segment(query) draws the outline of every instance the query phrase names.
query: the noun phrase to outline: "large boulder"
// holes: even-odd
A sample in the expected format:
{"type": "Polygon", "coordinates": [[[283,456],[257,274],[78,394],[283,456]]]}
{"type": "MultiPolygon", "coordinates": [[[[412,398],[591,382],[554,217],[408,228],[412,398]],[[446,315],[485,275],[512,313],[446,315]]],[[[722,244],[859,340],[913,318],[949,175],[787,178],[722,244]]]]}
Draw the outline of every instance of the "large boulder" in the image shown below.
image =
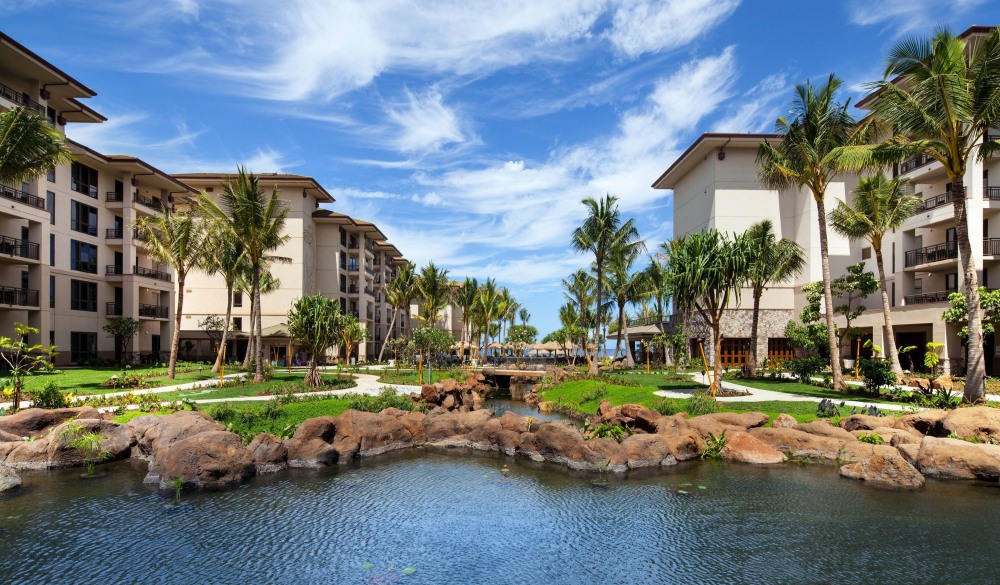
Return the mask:
{"type": "Polygon", "coordinates": [[[0,463],[0,492],[3,492],[12,489],[21,485],[21,479],[14,469],[4,464],[0,463]]]}
{"type": "Polygon", "coordinates": [[[91,407],[77,407],[73,408],[45,409],[39,408],[29,408],[8,416],[0,417],[0,431],[19,437],[37,436],[47,429],[71,419],[98,419],[102,417],[97,410],[91,407]]]}
{"type": "Polygon", "coordinates": [[[746,431],[751,428],[761,427],[769,422],[769,418],[766,414],[758,412],[736,413],[723,412],[698,416],[687,419],[687,424],[703,438],[707,438],[710,433],[718,437],[724,431],[730,433],[740,431],[746,431]]]}
{"type": "Polygon", "coordinates": [[[483,425],[488,420],[494,417],[491,411],[485,410],[462,413],[458,412],[448,412],[427,416],[424,422],[427,443],[433,443],[442,446],[460,446],[468,444],[464,435],[483,425]]]}
{"type": "Polygon", "coordinates": [[[674,456],[671,442],[666,435],[645,433],[631,435],[621,442],[626,454],[628,468],[656,467],[676,465],[678,459],[674,456]]]}
{"type": "Polygon", "coordinates": [[[296,430],[291,439],[284,442],[287,449],[287,462],[290,467],[317,467],[337,464],[339,459],[338,451],[332,446],[337,434],[337,418],[328,416],[321,416],[303,421],[296,430]]]}
{"type": "Polygon", "coordinates": [[[741,463],[756,464],[770,464],[783,463],[787,456],[746,432],[737,431],[730,435],[727,434],[726,441],[721,453],[722,458],[741,463]]]}
{"type": "Polygon", "coordinates": [[[848,478],[861,480],[874,485],[893,488],[914,489],[923,487],[926,481],[923,475],[912,465],[894,448],[881,446],[867,461],[847,464],[840,468],[840,475],[848,478]]]}
{"type": "Polygon", "coordinates": [[[657,420],[656,429],[656,434],[663,436],[667,441],[675,458],[679,461],[691,460],[699,456],[703,448],[703,442],[699,433],[690,427],[684,413],[680,413],[673,416],[664,416],[657,420]]]}
{"type": "Polygon", "coordinates": [[[52,429],[48,436],[47,460],[49,468],[84,466],[86,462],[84,455],[80,450],[69,445],[75,438],[85,433],[98,432],[101,436],[101,446],[109,454],[101,462],[115,461],[128,458],[135,442],[131,429],[125,425],[101,419],[77,419],[62,424],[52,429]]]}
{"type": "Polygon", "coordinates": [[[793,428],[799,424],[795,418],[788,414],[784,413],[780,413],[772,422],[772,428],[793,428]]]}
{"type": "Polygon", "coordinates": [[[132,453],[133,457],[151,461],[156,460],[159,456],[160,452],[164,452],[177,442],[204,432],[219,431],[225,431],[225,426],[211,418],[208,414],[198,411],[180,411],[167,415],[144,415],[131,420],[127,425],[131,428],[135,437],[135,443],[132,453]]]}
{"type": "Polygon", "coordinates": [[[887,427],[892,426],[894,420],[883,417],[879,417],[860,414],[855,414],[844,418],[840,420],[840,425],[845,431],[866,430],[873,430],[880,427],[887,427]]]}
{"type": "Polygon", "coordinates": [[[587,444],[579,430],[568,421],[552,421],[542,424],[538,430],[533,433],[536,451],[543,459],[562,464],[574,469],[595,470],[602,462],[602,458],[595,454],[587,444]]]}
{"type": "Polygon", "coordinates": [[[824,420],[815,420],[808,423],[800,424],[794,427],[795,429],[812,434],[836,439],[844,441],[852,441],[856,438],[845,429],[835,426],[824,420]]]}
{"type": "Polygon", "coordinates": [[[869,430],[854,430],[849,433],[858,438],[865,435],[877,435],[882,438],[885,443],[894,446],[901,444],[910,444],[908,443],[920,444],[921,438],[905,430],[889,427],[879,427],[869,430]]]}
{"type": "Polygon", "coordinates": [[[847,441],[813,434],[790,428],[753,428],[747,432],[771,447],[788,455],[793,458],[801,458],[831,460],[837,460],[841,458],[841,452],[847,441]]]}
{"type": "Polygon", "coordinates": [[[441,393],[437,386],[430,384],[426,384],[421,387],[421,398],[429,404],[439,404],[441,400],[441,393]]]}
{"type": "Polygon", "coordinates": [[[11,467],[17,469],[32,469],[39,470],[48,468],[48,449],[49,445],[47,436],[29,441],[22,441],[15,443],[5,443],[13,447],[4,458],[4,462],[11,467]]]}
{"type": "Polygon", "coordinates": [[[892,426],[899,429],[904,430],[918,436],[922,436],[926,435],[937,436],[940,434],[942,421],[948,412],[944,410],[926,410],[900,417],[892,426]]]}
{"type": "Polygon", "coordinates": [[[247,448],[249,452],[257,474],[272,473],[287,468],[287,448],[279,438],[271,434],[265,433],[257,434],[247,448]]]}
{"type": "Polygon", "coordinates": [[[963,439],[975,439],[985,443],[1000,442],[1000,409],[984,406],[976,406],[967,408],[958,408],[947,413],[942,419],[940,436],[948,436],[952,434],[963,439]]]}
{"type": "Polygon", "coordinates": [[[255,467],[248,449],[242,443],[238,435],[227,431],[208,431],[176,441],[157,461],[157,468],[164,483],[180,477],[184,486],[209,489],[232,487],[245,481],[255,473],[255,467]]]}
{"type": "Polygon", "coordinates": [[[957,439],[924,437],[919,446],[903,445],[898,449],[923,475],[953,479],[977,479],[991,481],[1000,481],[1000,445],[977,444],[957,439]]]}
{"type": "Polygon", "coordinates": [[[944,374],[934,379],[931,383],[932,390],[944,390],[950,392],[953,390],[953,382],[952,377],[948,374],[944,374]]]}
{"type": "Polygon", "coordinates": [[[337,418],[334,446],[338,453],[338,461],[345,462],[355,457],[369,457],[379,455],[389,451],[416,446],[423,443],[427,438],[421,423],[424,415],[415,412],[415,418],[407,420],[404,412],[394,409],[386,414],[347,410],[337,418]],[[404,421],[412,423],[404,425],[404,421]]]}
{"type": "Polygon", "coordinates": [[[632,404],[625,404],[620,407],[620,415],[633,422],[630,427],[640,429],[646,432],[656,432],[656,421],[663,415],[642,405],[632,404]]]}

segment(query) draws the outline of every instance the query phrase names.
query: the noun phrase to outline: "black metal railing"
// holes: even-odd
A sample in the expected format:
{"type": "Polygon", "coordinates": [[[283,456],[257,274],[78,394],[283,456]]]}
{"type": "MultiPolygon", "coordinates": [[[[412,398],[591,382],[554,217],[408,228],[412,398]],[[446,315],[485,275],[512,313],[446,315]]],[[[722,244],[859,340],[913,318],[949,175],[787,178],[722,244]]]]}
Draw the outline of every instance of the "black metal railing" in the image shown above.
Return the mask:
{"type": "Polygon", "coordinates": [[[123,239],[123,227],[115,227],[113,228],[106,228],[106,239],[123,239]]]}
{"type": "Polygon", "coordinates": [[[350,242],[347,244],[347,248],[350,249],[358,249],[358,244],[355,240],[355,242],[350,242]]]}
{"type": "Polygon", "coordinates": [[[168,318],[168,307],[148,304],[140,304],[138,313],[140,317],[164,319],[168,318]]]}
{"type": "Polygon", "coordinates": [[[45,199],[30,194],[22,190],[6,185],[0,184],[0,197],[26,204],[44,210],[45,208],[45,199]]]}
{"type": "Polygon", "coordinates": [[[370,275],[374,277],[375,273],[375,271],[373,268],[366,266],[365,269],[366,272],[370,275]]]}
{"type": "Polygon", "coordinates": [[[124,267],[120,265],[106,265],[106,275],[110,276],[117,275],[125,275],[124,267]]]}
{"type": "Polygon", "coordinates": [[[954,198],[954,191],[950,190],[942,194],[932,197],[923,200],[922,204],[918,207],[917,212],[918,213],[930,210],[939,207],[947,205],[952,203],[954,198]]]}
{"type": "Polygon", "coordinates": [[[141,276],[152,278],[167,282],[172,282],[172,277],[169,273],[136,265],[134,269],[134,274],[141,276]]]}
{"type": "Polygon", "coordinates": [[[121,316],[123,313],[123,307],[121,303],[111,302],[106,302],[106,316],[121,316]]]}
{"type": "Polygon", "coordinates": [[[97,236],[97,226],[92,224],[86,223],[79,220],[72,220],[71,223],[71,229],[74,231],[87,234],[93,236],[97,236]]]}
{"type": "Polygon", "coordinates": [[[140,195],[137,192],[133,197],[133,201],[139,204],[157,211],[163,211],[163,205],[160,200],[147,197],[140,195]]]}
{"type": "Polygon", "coordinates": [[[983,243],[983,252],[984,256],[995,256],[1000,255],[1000,238],[984,238],[983,243]]]}
{"type": "Polygon", "coordinates": [[[900,174],[904,174],[931,162],[935,159],[925,155],[919,155],[900,164],[899,170],[900,174]]]}
{"type": "Polygon", "coordinates": [[[14,238],[7,236],[0,236],[0,254],[4,254],[12,256],[36,260],[39,260],[39,244],[24,240],[14,238]]]}
{"type": "Polygon", "coordinates": [[[123,202],[124,198],[124,194],[116,191],[106,192],[106,202],[123,202]]]}
{"type": "Polygon", "coordinates": [[[347,293],[350,294],[358,294],[360,288],[356,285],[351,285],[347,287],[347,293]]]}
{"type": "Polygon", "coordinates": [[[958,247],[956,241],[950,241],[944,243],[908,251],[904,254],[904,265],[906,268],[950,259],[954,259],[958,257],[958,247]]]}
{"type": "Polygon", "coordinates": [[[984,186],[984,199],[993,200],[1000,200],[1000,187],[994,186],[984,186]]]}
{"type": "Polygon", "coordinates": [[[906,305],[921,304],[944,302],[948,301],[948,295],[956,291],[937,291],[939,292],[921,293],[904,296],[904,302],[906,305]]]}
{"type": "Polygon", "coordinates": [[[34,289],[9,287],[10,286],[0,286],[0,304],[22,306],[39,307],[39,291],[34,289]]]}
{"type": "Polygon", "coordinates": [[[25,107],[36,111],[45,117],[47,109],[39,103],[30,98],[23,93],[3,84],[0,84],[0,96],[17,105],[25,107]]]}

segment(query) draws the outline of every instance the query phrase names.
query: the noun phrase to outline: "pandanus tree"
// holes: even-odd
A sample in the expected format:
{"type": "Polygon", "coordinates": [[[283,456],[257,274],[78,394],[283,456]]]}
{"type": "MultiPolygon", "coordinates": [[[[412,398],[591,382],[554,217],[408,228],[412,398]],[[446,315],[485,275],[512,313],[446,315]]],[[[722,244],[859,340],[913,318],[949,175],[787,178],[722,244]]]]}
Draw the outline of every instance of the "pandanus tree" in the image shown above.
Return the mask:
{"type": "Polygon", "coordinates": [[[920,198],[910,193],[906,179],[889,179],[880,174],[861,179],[853,194],[853,206],[840,202],[831,215],[831,224],[836,232],[854,240],[867,240],[872,246],[875,256],[886,335],[886,352],[897,378],[901,378],[903,374],[896,345],[891,315],[889,294],[886,282],[882,249],[885,235],[901,227],[921,204],[920,198]]]}
{"type": "MultiPolygon", "coordinates": [[[[605,264],[611,251],[632,245],[639,241],[639,234],[633,219],[622,220],[616,197],[607,194],[603,199],[585,198],[582,202],[587,208],[587,215],[582,224],[572,232],[572,246],[577,252],[593,254],[593,267],[596,274],[595,339],[599,339],[605,315],[605,307],[602,297],[604,286],[605,264]]],[[[595,343],[595,353],[589,369],[591,374],[598,374],[597,348],[600,343],[595,343]]]]}
{"type": "Polygon", "coordinates": [[[195,212],[175,212],[167,209],[159,216],[145,216],[136,220],[134,227],[140,237],[146,244],[147,253],[155,260],[172,266],[176,277],[176,297],[174,315],[174,325],[168,369],[168,379],[175,379],[177,357],[179,351],[186,277],[192,269],[203,266],[212,250],[206,245],[206,222],[195,212]]]}
{"type": "Polygon", "coordinates": [[[730,238],[714,229],[688,233],[662,245],[664,258],[671,272],[671,281],[677,309],[682,312],[695,311],[711,329],[714,352],[714,374],[711,381],[711,389],[714,396],[721,374],[721,324],[724,312],[732,301],[734,305],[739,303],[742,284],[746,283],[748,263],[749,247],[744,236],[730,238]]]}
{"type": "MultiPolygon", "coordinates": [[[[417,294],[415,279],[415,266],[410,262],[398,269],[396,278],[386,286],[385,291],[386,299],[393,308],[392,318],[389,327],[389,335],[393,334],[397,317],[399,310],[405,310],[408,317],[411,303],[417,294]]],[[[384,343],[378,355],[378,361],[382,361],[386,346],[384,343]]]]}
{"type": "Polygon", "coordinates": [[[746,370],[750,377],[755,376],[758,365],[757,349],[760,305],[764,290],[770,285],[788,280],[798,274],[805,265],[804,250],[795,242],[785,238],[778,239],[774,233],[772,224],[768,219],[752,225],[744,235],[748,250],[747,283],[752,292],[753,302],[750,344],[746,370]]]}
{"type": "Polygon", "coordinates": [[[640,242],[633,245],[629,245],[613,250],[608,261],[608,272],[609,290],[618,310],[616,352],[622,347],[622,341],[624,336],[624,355],[627,366],[631,368],[635,365],[627,330],[626,305],[640,301],[644,293],[643,287],[645,280],[643,273],[633,271],[633,267],[640,254],[644,251],[644,245],[640,242]]]}
{"type": "Polygon", "coordinates": [[[871,85],[876,94],[872,107],[873,116],[892,136],[881,143],[847,150],[854,168],[897,162],[908,156],[922,155],[941,163],[952,186],[955,233],[968,303],[967,367],[964,398],[968,403],[984,400],[985,366],[983,347],[983,319],[978,278],[969,231],[965,179],[969,161],[1000,152],[1000,143],[992,139],[988,130],[1000,121],[1000,30],[994,28],[989,34],[965,40],[956,37],[947,30],[940,30],[929,39],[910,38],[900,41],[889,52],[882,80],[871,85]]]}
{"type": "MultiPolygon", "coordinates": [[[[782,136],[777,144],[764,140],[757,152],[758,176],[762,184],[771,189],[785,189],[791,186],[810,189],[816,206],[822,271],[823,293],[826,307],[833,307],[826,212],[826,194],[829,183],[848,167],[843,148],[870,142],[872,127],[867,122],[859,125],[849,111],[849,100],[841,103],[837,99],[837,92],[842,82],[831,74],[825,85],[816,88],[809,82],[797,86],[789,117],[779,117],[775,124],[775,131],[782,136]]],[[[825,315],[834,389],[843,390],[844,385],[837,334],[832,311],[826,310],[825,315]]]]}
{"type": "Polygon", "coordinates": [[[65,144],[63,136],[51,126],[43,116],[32,110],[19,106],[0,113],[0,182],[12,186],[33,180],[58,164],[63,164],[71,161],[71,155],[65,144]]]}
{"type": "Polygon", "coordinates": [[[334,345],[340,340],[341,329],[344,320],[337,301],[327,298],[321,294],[297,298],[287,316],[289,335],[300,343],[310,355],[309,369],[304,380],[305,385],[315,387],[322,385],[318,369],[319,359],[334,345]]]}

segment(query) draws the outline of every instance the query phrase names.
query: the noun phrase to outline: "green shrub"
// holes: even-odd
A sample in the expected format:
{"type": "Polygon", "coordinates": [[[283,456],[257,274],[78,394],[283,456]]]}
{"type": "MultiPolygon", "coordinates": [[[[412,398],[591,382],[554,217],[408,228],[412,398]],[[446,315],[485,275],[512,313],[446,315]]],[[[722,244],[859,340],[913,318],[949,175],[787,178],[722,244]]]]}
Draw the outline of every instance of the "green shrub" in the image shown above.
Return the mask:
{"type": "Polygon", "coordinates": [[[63,408],[67,406],[67,401],[58,384],[52,381],[47,381],[41,389],[32,392],[32,407],[48,409],[63,408]]]}
{"type": "Polygon", "coordinates": [[[828,361],[820,356],[808,356],[810,357],[798,358],[789,360],[786,365],[791,372],[803,383],[809,383],[810,378],[823,370],[827,365],[828,361]]]}
{"type": "Polygon", "coordinates": [[[407,395],[403,395],[397,394],[395,390],[391,388],[384,388],[378,396],[361,395],[357,395],[350,397],[349,409],[352,409],[367,412],[379,412],[387,408],[396,408],[400,410],[411,411],[415,410],[415,406],[413,400],[407,395]]]}
{"type": "Polygon", "coordinates": [[[707,392],[700,391],[696,391],[684,402],[684,411],[688,413],[691,417],[701,415],[714,413],[719,411],[720,407],[716,399],[707,392]]]}
{"type": "Polygon", "coordinates": [[[721,457],[722,451],[726,443],[726,432],[724,429],[721,434],[717,437],[713,433],[709,433],[709,437],[705,439],[705,449],[700,455],[700,459],[718,459],[721,457]]]}
{"type": "Polygon", "coordinates": [[[884,439],[876,433],[870,433],[868,434],[862,434],[858,437],[858,441],[875,445],[881,445],[885,443],[884,439]]]}
{"type": "Polygon", "coordinates": [[[877,395],[881,388],[894,385],[896,381],[896,377],[892,369],[892,365],[890,361],[883,359],[877,359],[861,358],[859,362],[860,373],[864,380],[865,389],[871,394],[877,395]]]}
{"type": "Polygon", "coordinates": [[[582,403],[599,401],[608,396],[607,384],[603,384],[586,391],[581,397],[581,401],[582,403]]]}
{"type": "Polygon", "coordinates": [[[932,405],[936,408],[948,410],[957,408],[961,402],[961,397],[957,395],[953,395],[950,391],[943,389],[937,389],[930,401],[932,405]]]}
{"type": "Polygon", "coordinates": [[[654,409],[662,415],[671,416],[676,414],[681,411],[676,401],[674,400],[661,397],[654,402],[654,409]]]}

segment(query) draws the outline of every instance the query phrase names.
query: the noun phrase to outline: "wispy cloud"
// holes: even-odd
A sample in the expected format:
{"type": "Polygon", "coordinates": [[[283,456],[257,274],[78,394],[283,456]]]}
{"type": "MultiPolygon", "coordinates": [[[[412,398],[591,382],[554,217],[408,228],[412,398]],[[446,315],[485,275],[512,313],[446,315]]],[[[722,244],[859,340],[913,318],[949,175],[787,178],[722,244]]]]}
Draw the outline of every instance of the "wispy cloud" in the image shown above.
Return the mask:
{"type": "Polygon", "coordinates": [[[736,103],[731,106],[726,116],[716,121],[711,129],[715,132],[755,132],[770,131],[779,114],[781,107],[791,94],[789,90],[789,85],[784,75],[773,75],[767,77],[752,88],[736,103]]]}
{"type": "Polygon", "coordinates": [[[441,93],[435,88],[431,88],[421,94],[417,94],[407,89],[405,93],[406,100],[404,104],[397,106],[390,106],[387,110],[388,119],[395,125],[396,131],[392,141],[395,148],[403,153],[429,151],[437,151],[446,145],[465,141],[466,137],[461,127],[461,123],[455,111],[444,104],[441,93]]]}
{"type": "Polygon", "coordinates": [[[987,0],[882,0],[878,2],[867,0],[851,0],[848,9],[851,21],[855,24],[863,26],[871,26],[878,25],[891,28],[895,37],[919,30],[927,29],[938,24],[943,13],[952,17],[962,15],[983,4],[987,0]]]}
{"type": "Polygon", "coordinates": [[[739,6],[741,0],[626,0],[614,10],[612,25],[606,36],[620,53],[633,59],[646,53],[655,53],[683,46],[724,20],[739,6]]]}

